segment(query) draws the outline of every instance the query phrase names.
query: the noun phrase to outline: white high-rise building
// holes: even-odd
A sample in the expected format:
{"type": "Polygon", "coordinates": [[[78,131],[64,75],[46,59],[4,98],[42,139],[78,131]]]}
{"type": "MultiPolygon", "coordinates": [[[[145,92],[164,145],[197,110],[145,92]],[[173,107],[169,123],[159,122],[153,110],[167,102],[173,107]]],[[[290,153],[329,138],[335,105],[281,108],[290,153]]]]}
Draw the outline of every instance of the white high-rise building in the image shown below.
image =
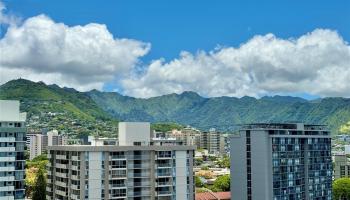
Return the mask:
{"type": "Polygon", "coordinates": [[[119,122],[119,146],[115,145],[102,145],[102,143],[95,143],[95,145],[83,145],[49,146],[48,148],[50,161],[48,167],[48,176],[47,199],[69,199],[110,200],[114,199],[175,200],[194,200],[193,158],[195,146],[178,145],[173,141],[153,141],[149,123],[131,122],[119,122]]]}
{"type": "Polygon", "coordinates": [[[43,135],[39,133],[28,133],[26,138],[26,142],[27,148],[29,151],[30,156],[30,160],[31,160],[37,156],[42,154],[43,152],[43,135]]]}
{"type": "Polygon", "coordinates": [[[0,199],[8,200],[15,199],[24,199],[25,195],[25,185],[24,181],[25,171],[25,163],[24,152],[26,132],[25,122],[26,118],[26,114],[19,111],[20,106],[19,101],[0,100],[0,199]]]}
{"type": "Polygon", "coordinates": [[[40,154],[46,153],[47,149],[48,146],[59,145],[66,145],[67,143],[67,137],[63,135],[59,135],[58,131],[57,130],[53,130],[48,132],[46,133],[48,134],[36,133],[29,133],[28,132],[26,141],[27,149],[29,149],[30,156],[30,160],[31,160],[37,156],[42,155],[40,154]]]}

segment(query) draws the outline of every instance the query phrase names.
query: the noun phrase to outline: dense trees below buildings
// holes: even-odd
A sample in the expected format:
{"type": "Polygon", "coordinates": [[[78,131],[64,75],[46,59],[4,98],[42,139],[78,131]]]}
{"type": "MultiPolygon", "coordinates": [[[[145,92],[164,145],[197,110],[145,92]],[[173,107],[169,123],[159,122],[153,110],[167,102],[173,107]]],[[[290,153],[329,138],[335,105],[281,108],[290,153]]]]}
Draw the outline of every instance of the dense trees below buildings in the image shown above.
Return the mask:
{"type": "Polygon", "coordinates": [[[350,178],[342,178],[335,180],[333,183],[333,199],[336,200],[350,200],[350,178]]]}

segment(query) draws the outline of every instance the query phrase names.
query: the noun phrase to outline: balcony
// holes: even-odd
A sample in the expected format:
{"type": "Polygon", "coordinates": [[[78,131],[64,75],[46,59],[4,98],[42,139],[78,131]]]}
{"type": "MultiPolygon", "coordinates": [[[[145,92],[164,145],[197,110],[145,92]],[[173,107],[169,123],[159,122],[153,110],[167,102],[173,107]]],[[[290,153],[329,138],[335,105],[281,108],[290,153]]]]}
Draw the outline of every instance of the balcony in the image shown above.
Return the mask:
{"type": "Polygon", "coordinates": [[[71,189],[76,190],[80,190],[80,186],[78,185],[71,184],[71,189]]]}
{"type": "Polygon", "coordinates": [[[0,152],[14,152],[15,151],[15,147],[0,147],[0,152]]]}
{"type": "Polygon", "coordinates": [[[108,186],[112,189],[125,188],[126,188],[126,184],[111,184],[108,186]]]}
{"type": "Polygon", "coordinates": [[[80,199],[80,195],[71,194],[71,199],[80,199]]]}
{"type": "Polygon", "coordinates": [[[58,195],[65,197],[67,196],[67,192],[66,192],[59,190],[55,190],[55,193],[58,195]]]}
{"type": "Polygon", "coordinates": [[[163,160],[168,159],[172,159],[172,156],[170,155],[156,155],[155,158],[157,160],[163,160]]]}
{"type": "Polygon", "coordinates": [[[110,156],[110,160],[125,160],[126,158],[126,156],[124,155],[112,155],[114,156],[110,156]]]}
{"type": "Polygon", "coordinates": [[[15,142],[15,137],[0,137],[0,142],[15,142]]]}
{"type": "Polygon", "coordinates": [[[150,175],[150,173],[148,172],[143,172],[141,173],[128,173],[128,177],[131,178],[138,178],[149,177],[150,175]]]}
{"type": "Polygon", "coordinates": [[[15,167],[13,166],[9,167],[0,167],[0,171],[15,171],[15,167]]]}
{"type": "Polygon", "coordinates": [[[59,181],[55,181],[55,185],[63,187],[67,187],[68,183],[63,182],[59,181]]]}
{"type": "Polygon", "coordinates": [[[127,158],[130,160],[146,160],[150,159],[150,155],[132,155],[127,158]]]}
{"type": "Polygon", "coordinates": [[[14,181],[15,179],[15,177],[13,176],[7,176],[3,177],[0,177],[0,181],[5,181],[3,182],[8,181],[14,181]]]}
{"type": "Polygon", "coordinates": [[[143,181],[139,182],[130,182],[128,183],[128,187],[149,187],[150,186],[150,182],[148,181],[143,181]]]}
{"type": "Polygon", "coordinates": [[[65,155],[56,155],[56,159],[67,160],[67,156],[65,155]]]}
{"type": "Polygon", "coordinates": [[[80,175],[71,175],[71,179],[76,180],[80,180],[80,175]]]}
{"type": "Polygon", "coordinates": [[[66,164],[61,164],[57,163],[55,164],[56,168],[68,169],[68,165],[66,164]]]}
{"type": "MultiPolygon", "coordinates": [[[[66,178],[69,176],[65,173],[62,173],[56,172],[55,175],[62,178],[66,178]]],[[[49,170],[48,173],[49,175],[49,171],[51,173],[49,170]]]]}
{"type": "Polygon", "coordinates": [[[158,177],[172,177],[172,173],[170,172],[167,172],[163,173],[157,173],[155,174],[157,178],[158,177]]]}
{"type": "Polygon", "coordinates": [[[172,194],[172,192],[170,191],[157,191],[159,192],[155,192],[155,196],[171,196],[172,194]]]}
{"type": "Polygon", "coordinates": [[[75,161],[79,161],[80,159],[80,157],[78,156],[71,156],[71,160],[75,161]]]}
{"type": "Polygon", "coordinates": [[[128,193],[128,197],[137,197],[146,196],[150,196],[151,194],[151,192],[147,190],[141,191],[135,191],[129,190],[128,193]]]}
{"type": "Polygon", "coordinates": [[[156,182],[155,186],[158,187],[166,187],[173,186],[173,183],[170,181],[166,181],[168,182],[156,182]]]}
{"type": "Polygon", "coordinates": [[[11,162],[16,161],[16,158],[14,157],[0,157],[0,162],[11,162]]]}
{"type": "Polygon", "coordinates": [[[109,174],[109,179],[127,179],[127,175],[125,174],[111,174],[110,176],[109,174]]]}
{"type": "Polygon", "coordinates": [[[132,164],[128,164],[128,169],[137,169],[146,168],[150,168],[150,164],[148,163],[136,164],[130,163],[132,164]]]}
{"type": "Polygon", "coordinates": [[[170,163],[158,163],[157,165],[156,163],[156,168],[172,168],[172,164],[170,163]]]}
{"type": "Polygon", "coordinates": [[[14,186],[2,186],[4,187],[0,187],[0,192],[5,191],[14,191],[14,186]]]}

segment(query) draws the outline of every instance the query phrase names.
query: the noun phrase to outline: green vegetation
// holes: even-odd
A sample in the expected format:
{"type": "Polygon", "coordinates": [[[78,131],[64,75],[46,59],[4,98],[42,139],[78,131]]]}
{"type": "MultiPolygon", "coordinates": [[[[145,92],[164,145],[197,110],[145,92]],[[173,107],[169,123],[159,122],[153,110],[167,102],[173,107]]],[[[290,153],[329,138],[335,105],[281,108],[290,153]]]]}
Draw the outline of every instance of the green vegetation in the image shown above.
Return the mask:
{"type": "Polygon", "coordinates": [[[45,174],[43,170],[39,170],[36,178],[35,185],[33,189],[33,193],[32,200],[46,200],[46,178],[45,174]]]}
{"type": "Polygon", "coordinates": [[[204,186],[204,185],[201,180],[200,177],[196,176],[195,177],[195,186],[199,188],[204,186]]]}
{"type": "Polygon", "coordinates": [[[29,120],[29,128],[39,130],[43,128],[54,129],[78,135],[85,134],[98,134],[102,136],[111,136],[117,132],[117,119],[129,121],[172,122],[170,123],[157,123],[152,125],[155,130],[166,131],[175,128],[182,128],[179,124],[188,125],[205,130],[212,128],[223,131],[236,129],[238,124],[261,122],[290,122],[294,121],[317,124],[327,124],[333,133],[350,134],[350,99],[344,98],[325,98],[309,101],[301,98],[284,96],[264,97],[258,99],[250,97],[237,98],[233,97],[226,97],[204,98],[193,92],[185,92],[181,94],[172,94],[144,99],[125,96],[112,92],[100,92],[96,90],[84,93],[68,88],[61,88],[55,85],[46,85],[40,82],[36,83],[22,79],[17,79],[0,86],[0,99],[17,99],[21,101],[21,110],[28,112],[29,120]]]}
{"type": "Polygon", "coordinates": [[[350,178],[342,178],[335,180],[333,183],[333,199],[336,200],[350,200],[350,178]]]}
{"type": "Polygon", "coordinates": [[[26,196],[28,197],[32,197],[32,195],[34,200],[34,196],[33,192],[35,192],[36,188],[40,186],[37,185],[42,183],[40,182],[38,184],[38,180],[41,181],[42,178],[38,177],[41,173],[47,174],[46,173],[46,166],[49,161],[48,160],[47,155],[43,154],[36,157],[31,161],[27,160],[26,163],[26,169],[25,171],[26,175],[25,179],[26,187],[26,196]]]}
{"type": "Polygon", "coordinates": [[[221,130],[234,130],[238,124],[261,122],[302,122],[316,124],[327,124],[334,134],[341,133],[350,134],[350,130],[348,122],[350,122],[350,99],[344,98],[326,98],[309,101],[301,98],[284,96],[264,97],[260,99],[249,97],[238,98],[228,97],[204,98],[193,92],[185,92],[181,94],[172,94],[156,97],[144,99],[123,96],[117,93],[92,91],[88,93],[93,100],[104,110],[119,119],[135,121],[149,121],[153,122],[166,121],[172,121],[180,124],[189,125],[200,129],[207,130],[212,127],[221,130]]]}
{"type": "Polygon", "coordinates": [[[197,166],[201,166],[199,165],[203,164],[204,160],[203,162],[203,158],[195,158],[194,161],[194,165],[197,166]]]}
{"type": "Polygon", "coordinates": [[[226,191],[230,191],[230,175],[222,175],[224,176],[219,176],[215,181],[213,185],[210,189],[215,192],[226,191]]]}
{"type": "Polygon", "coordinates": [[[97,134],[104,136],[115,134],[117,127],[117,121],[111,117],[108,113],[103,110],[85,93],[79,92],[73,89],[61,88],[56,85],[46,85],[41,82],[37,83],[22,79],[10,81],[0,87],[0,99],[21,100],[21,111],[27,112],[29,130],[39,131],[44,128],[49,130],[54,129],[65,132],[65,133],[79,135],[79,134],[86,133],[90,135],[97,134]]]}
{"type": "Polygon", "coordinates": [[[183,126],[179,124],[170,122],[165,122],[163,123],[155,123],[151,125],[151,128],[156,131],[165,132],[170,131],[175,129],[180,130],[184,127],[183,126]]]}
{"type": "Polygon", "coordinates": [[[224,156],[224,157],[217,162],[217,164],[220,166],[218,167],[225,168],[230,168],[230,158],[228,156],[224,156]]]}

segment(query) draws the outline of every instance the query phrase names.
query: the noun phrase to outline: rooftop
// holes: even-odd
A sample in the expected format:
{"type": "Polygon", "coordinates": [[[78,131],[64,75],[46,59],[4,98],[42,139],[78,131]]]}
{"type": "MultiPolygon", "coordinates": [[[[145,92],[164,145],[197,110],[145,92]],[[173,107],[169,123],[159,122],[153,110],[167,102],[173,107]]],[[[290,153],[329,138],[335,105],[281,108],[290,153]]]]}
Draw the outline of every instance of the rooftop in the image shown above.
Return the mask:
{"type": "Polygon", "coordinates": [[[270,129],[268,130],[274,129],[278,129],[295,130],[299,130],[316,131],[320,131],[318,130],[324,131],[328,131],[328,127],[325,125],[313,124],[293,123],[250,123],[252,124],[247,124],[241,125],[240,129],[242,130],[253,129],[270,129]]]}
{"type": "Polygon", "coordinates": [[[195,195],[195,200],[230,200],[231,198],[231,193],[229,192],[211,192],[207,191],[209,192],[197,193],[195,195]]]}

